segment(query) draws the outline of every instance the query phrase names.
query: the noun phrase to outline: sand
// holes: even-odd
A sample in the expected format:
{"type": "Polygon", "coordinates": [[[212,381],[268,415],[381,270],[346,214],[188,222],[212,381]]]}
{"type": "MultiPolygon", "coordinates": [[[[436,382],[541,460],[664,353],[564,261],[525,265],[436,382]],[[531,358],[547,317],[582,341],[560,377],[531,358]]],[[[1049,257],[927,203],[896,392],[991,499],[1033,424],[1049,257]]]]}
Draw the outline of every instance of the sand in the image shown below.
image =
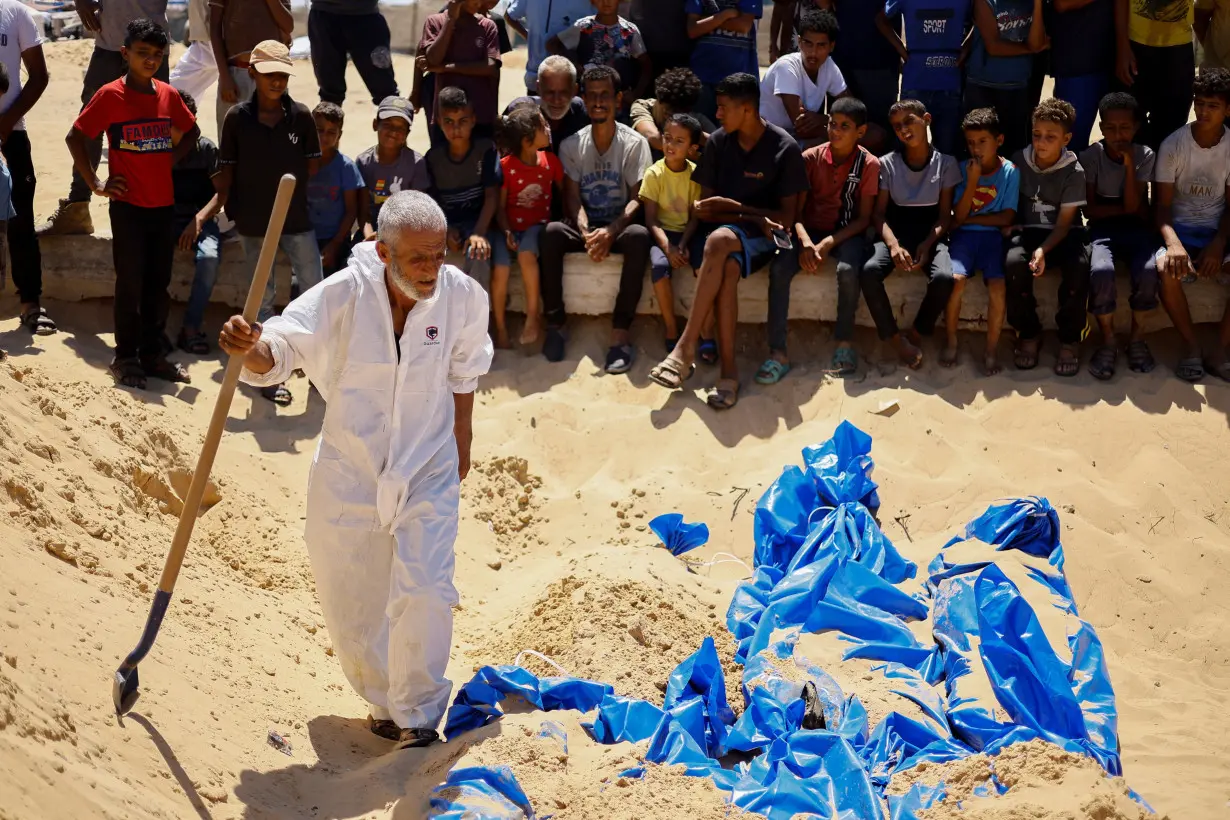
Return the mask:
{"type": "MultiPolygon", "coordinates": [[[[1099,384],[1086,374],[1061,382],[1044,370],[979,379],[972,364],[982,337],[962,337],[967,362],[951,372],[929,362],[918,373],[896,368],[862,335],[870,366],[858,379],[835,383],[820,372],[832,351],[831,328],[805,322],[791,329],[795,370],[774,389],[747,384],[737,409],[716,415],[691,390],[671,395],[648,384],[647,371],[662,349],[659,328],[643,318],[632,329],[640,357],[627,379],[599,376],[609,328],[599,319],[574,322],[565,363],[501,351],[475,402],[475,474],[467,481],[457,546],[458,611],[450,678],[463,683],[478,664],[506,662],[534,642],[573,673],[595,672],[624,691],[659,697],[658,678],[689,652],[706,623],[716,636],[742,567],[726,564],[691,573],[644,528],[652,516],[671,511],[710,525],[711,543],[691,554],[705,560],[722,550],[750,561],[753,503],[785,465],[848,418],[872,435],[886,532],[904,553],[924,566],[942,542],[998,497],[1044,494],[1061,510],[1068,576],[1082,614],[1099,629],[1117,696],[1126,782],[1160,811],[1184,820],[1224,818],[1229,794],[1230,719],[1224,704],[1230,688],[1230,526],[1226,384],[1182,385],[1164,368],[1099,384]],[[571,584],[579,603],[534,612],[571,584]],[[890,399],[902,408],[889,418],[874,413],[890,399]]],[[[133,715],[118,725],[111,706],[110,675],[138,638],[176,521],[177,487],[194,464],[221,377],[220,357],[191,359],[192,385],[136,393],[113,388],[105,372],[112,344],[110,303],[49,304],[65,332],[33,340],[18,328],[12,290],[0,295],[0,417],[0,818],[419,818],[432,787],[460,755],[505,753],[480,747],[500,732],[577,716],[525,715],[429,753],[394,753],[364,728],[365,707],[344,681],[324,627],[301,537],[306,476],[324,410],[302,379],[292,379],[293,405],[276,409],[245,388],[238,391],[213,475],[218,501],[201,517],[157,646],[141,668],[142,696],[133,715]],[[288,737],[291,758],[265,743],[270,728],[288,737]]],[[[570,728],[569,784],[530,797],[549,801],[563,791],[576,818],[709,816],[722,808],[701,780],[600,785],[616,773],[570,728]],[[670,793],[672,802],[622,798],[627,795],[670,793]]],[[[41,196],[68,183],[62,142],[77,91],[69,45],[50,47],[53,85],[33,117],[41,196]]],[[[742,366],[749,375],[764,354],[763,330],[748,328],[737,339],[742,366]]],[[[1177,352],[1171,333],[1150,337],[1163,363],[1177,352]]],[[[1039,802],[1065,787],[1051,782],[1019,793],[1039,802]]],[[[703,367],[689,386],[703,388],[715,375],[703,367]]]]}

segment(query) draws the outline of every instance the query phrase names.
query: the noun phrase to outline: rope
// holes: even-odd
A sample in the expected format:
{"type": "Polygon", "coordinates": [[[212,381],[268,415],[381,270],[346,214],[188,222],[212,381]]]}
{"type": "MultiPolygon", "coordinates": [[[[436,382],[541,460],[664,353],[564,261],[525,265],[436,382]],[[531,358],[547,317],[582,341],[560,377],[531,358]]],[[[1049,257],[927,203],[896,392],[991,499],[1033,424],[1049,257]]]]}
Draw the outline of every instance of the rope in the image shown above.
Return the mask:
{"type": "Polygon", "coordinates": [[[568,672],[562,666],[546,655],[531,649],[524,649],[516,657],[513,662],[515,666],[523,666],[522,662],[526,655],[535,657],[550,665],[562,675],[566,677],[570,676],[568,672]]]}

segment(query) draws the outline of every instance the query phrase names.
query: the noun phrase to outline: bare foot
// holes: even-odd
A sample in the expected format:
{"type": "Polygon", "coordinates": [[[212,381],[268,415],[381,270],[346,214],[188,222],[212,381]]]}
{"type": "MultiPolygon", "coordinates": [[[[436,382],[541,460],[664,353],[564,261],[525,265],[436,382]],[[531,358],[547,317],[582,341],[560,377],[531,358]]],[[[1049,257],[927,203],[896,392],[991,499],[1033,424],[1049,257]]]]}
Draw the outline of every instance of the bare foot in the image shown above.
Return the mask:
{"type": "Polygon", "coordinates": [[[532,345],[540,340],[542,328],[542,321],[540,316],[532,315],[527,318],[519,339],[520,345],[532,345]]]}
{"type": "Polygon", "coordinates": [[[511,349],[512,346],[506,329],[496,329],[495,348],[504,350],[511,349]]]}
{"type": "Polygon", "coordinates": [[[983,374],[986,376],[991,376],[999,374],[1002,370],[1002,366],[996,353],[991,352],[984,355],[983,374]]]}
{"type": "Polygon", "coordinates": [[[916,369],[920,368],[923,362],[923,351],[905,334],[900,334],[898,343],[899,351],[899,355],[901,362],[911,369],[916,369]]]}
{"type": "Polygon", "coordinates": [[[958,347],[956,341],[954,340],[949,342],[939,356],[939,362],[943,368],[952,368],[956,366],[958,362],[958,347]]]}

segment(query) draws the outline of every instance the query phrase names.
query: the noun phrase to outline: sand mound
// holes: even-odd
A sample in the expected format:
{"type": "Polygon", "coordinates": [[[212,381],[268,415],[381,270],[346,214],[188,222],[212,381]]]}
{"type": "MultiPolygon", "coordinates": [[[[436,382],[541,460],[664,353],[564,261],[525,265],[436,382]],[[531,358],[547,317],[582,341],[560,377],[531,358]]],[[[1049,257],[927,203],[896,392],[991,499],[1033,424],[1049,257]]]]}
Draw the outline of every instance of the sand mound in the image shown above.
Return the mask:
{"type": "MultiPolygon", "coordinates": [[[[492,648],[492,657],[508,663],[522,650],[531,649],[551,657],[572,675],[612,684],[618,694],[636,697],[660,704],[670,672],[699,647],[705,636],[713,636],[723,663],[732,707],[742,707],[736,691],[743,669],[732,661],[737,646],[723,624],[716,606],[702,601],[684,587],[648,580],[614,579],[592,574],[575,574],[550,584],[531,606],[509,622],[492,648]]],[[[524,661],[526,667],[538,674],[558,674],[550,666],[531,656],[524,661]]]]}
{"type": "Polygon", "coordinates": [[[536,534],[540,516],[541,500],[535,492],[542,487],[541,478],[530,473],[527,459],[512,456],[473,462],[470,474],[462,485],[461,494],[463,509],[470,510],[473,518],[486,524],[490,531],[496,535],[496,553],[510,561],[530,550],[534,546],[546,543],[536,534]]]}
{"type": "Polygon", "coordinates": [[[943,782],[946,788],[945,799],[919,814],[920,820],[1033,820],[1037,818],[1061,818],[1065,820],[1160,820],[1132,798],[1123,778],[1111,778],[1093,759],[1067,752],[1041,739],[1009,746],[993,757],[981,754],[943,765],[923,764],[896,775],[889,784],[888,794],[905,794],[914,783],[933,785],[943,782]],[[986,785],[992,773],[1008,790],[1005,794],[992,797],[975,797],[975,790],[986,785]]]}

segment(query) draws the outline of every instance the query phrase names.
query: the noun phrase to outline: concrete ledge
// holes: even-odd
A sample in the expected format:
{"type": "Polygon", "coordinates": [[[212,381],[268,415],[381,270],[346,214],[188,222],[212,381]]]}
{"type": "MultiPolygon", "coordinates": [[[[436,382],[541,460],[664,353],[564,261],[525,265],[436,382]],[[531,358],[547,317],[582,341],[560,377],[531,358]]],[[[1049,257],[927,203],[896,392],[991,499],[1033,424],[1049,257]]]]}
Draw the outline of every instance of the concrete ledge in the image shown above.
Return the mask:
{"type": "MultiPolygon", "coordinates": [[[[92,236],[53,237],[42,240],[45,295],[49,298],[72,301],[113,296],[114,278],[110,236],[101,234],[92,236]]],[[[610,313],[618,289],[620,264],[617,256],[596,265],[581,253],[568,258],[564,287],[567,309],[572,314],[599,315],[610,313]]],[[[831,267],[815,275],[800,273],[793,281],[790,318],[832,321],[836,319],[836,288],[831,267]]],[[[240,308],[246,296],[249,281],[248,264],[238,243],[223,244],[221,268],[212,301],[240,308]]],[[[925,290],[923,274],[898,272],[887,280],[887,289],[900,322],[912,317],[925,290]]],[[[1187,295],[1196,322],[1220,322],[1225,305],[1226,288],[1214,282],[1202,281],[1188,286],[1187,295]]],[[[740,285],[740,322],[763,323],[767,317],[768,271],[759,271],[740,285]]],[[[985,287],[973,282],[966,290],[962,313],[962,321],[975,328],[985,323],[987,305],[985,287]]],[[[186,301],[195,269],[191,254],[177,251],[171,289],[173,299],[186,301]]],[[[1057,277],[1042,277],[1037,286],[1040,316],[1047,327],[1054,327],[1057,277]]],[[[673,278],[677,312],[682,316],[689,314],[696,282],[690,270],[679,270],[673,278]]],[[[281,253],[274,273],[279,305],[289,300],[290,269],[281,253]]],[[[1126,276],[1119,276],[1119,323],[1125,329],[1130,315],[1126,303],[1130,288],[1126,276]]],[[[638,312],[656,315],[660,312],[647,276],[638,312]]],[[[510,310],[523,311],[523,298],[519,276],[514,268],[510,285],[510,310]]],[[[1153,313],[1150,330],[1170,326],[1166,315],[1160,310],[1153,313]]],[[[856,322],[867,327],[874,326],[864,304],[860,304],[856,322]]]]}

